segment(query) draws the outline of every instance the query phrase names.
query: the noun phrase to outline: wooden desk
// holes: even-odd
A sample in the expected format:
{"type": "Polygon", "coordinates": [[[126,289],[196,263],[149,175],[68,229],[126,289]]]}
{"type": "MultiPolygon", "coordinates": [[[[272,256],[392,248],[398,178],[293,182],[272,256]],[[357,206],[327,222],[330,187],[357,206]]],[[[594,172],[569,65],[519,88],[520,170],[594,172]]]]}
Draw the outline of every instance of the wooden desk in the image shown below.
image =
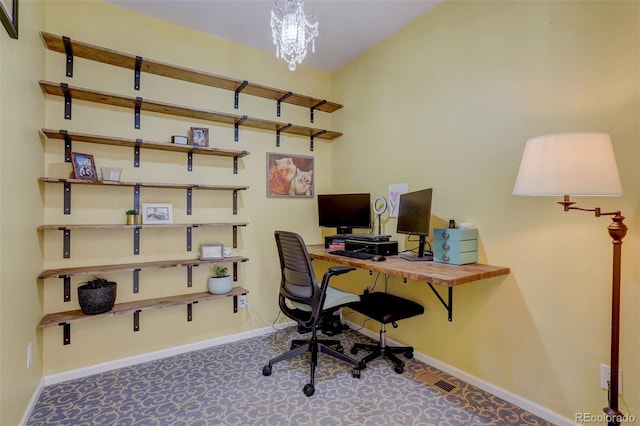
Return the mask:
{"type": "Polygon", "coordinates": [[[387,256],[385,261],[374,262],[370,260],[364,260],[329,254],[330,250],[321,245],[308,245],[307,249],[311,258],[368,270],[394,276],[399,276],[406,280],[409,279],[426,282],[448,312],[448,320],[452,322],[453,304],[453,288],[459,285],[485,279],[510,274],[510,268],[483,264],[453,265],[439,263],[431,261],[417,262],[408,261],[396,256],[387,256]],[[448,301],[444,299],[432,284],[448,287],[448,301]]]}

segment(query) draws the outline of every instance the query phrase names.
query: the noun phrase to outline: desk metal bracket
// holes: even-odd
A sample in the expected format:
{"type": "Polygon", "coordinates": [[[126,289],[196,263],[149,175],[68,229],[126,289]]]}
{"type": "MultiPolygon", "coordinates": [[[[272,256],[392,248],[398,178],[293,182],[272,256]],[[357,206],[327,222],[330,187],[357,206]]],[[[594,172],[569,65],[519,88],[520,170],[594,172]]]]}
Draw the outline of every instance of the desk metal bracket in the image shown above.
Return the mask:
{"type": "Polygon", "coordinates": [[[448,286],[448,302],[445,301],[440,294],[434,287],[431,282],[427,282],[432,291],[436,296],[443,306],[444,306],[448,313],[448,321],[450,322],[452,321],[453,305],[453,288],[448,286]]]}

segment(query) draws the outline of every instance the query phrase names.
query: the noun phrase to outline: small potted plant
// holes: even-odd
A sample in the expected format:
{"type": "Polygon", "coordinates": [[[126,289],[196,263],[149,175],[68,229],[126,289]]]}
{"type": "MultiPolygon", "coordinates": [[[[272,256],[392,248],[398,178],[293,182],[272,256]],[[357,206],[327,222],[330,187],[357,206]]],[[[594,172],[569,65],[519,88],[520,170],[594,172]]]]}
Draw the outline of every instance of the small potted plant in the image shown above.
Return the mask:
{"type": "Polygon", "coordinates": [[[126,211],[125,216],[126,214],[126,223],[127,225],[131,225],[140,224],[140,215],[137,210],[133,209],[131,209],[126,211]]]}
{"type": "Polygon", "coordinates": [[[115,303],[117,284],[116,282],[111,282],[103,278],[94,277],[94,279],[82,284],[78,288],[78,298],[80,306],[83,312],[88,315],[94,315],[110,311],[113,307],[115,303]]]}
{"type": "Polygon", "coordinates": [[[228,273],[228,267],[221,265],[216,265],[211,267],[212,275],[209,279],[208,287],[211,294],[224,294],[230,292],[233,286],[233,281],[232,277],[228,273]]]}

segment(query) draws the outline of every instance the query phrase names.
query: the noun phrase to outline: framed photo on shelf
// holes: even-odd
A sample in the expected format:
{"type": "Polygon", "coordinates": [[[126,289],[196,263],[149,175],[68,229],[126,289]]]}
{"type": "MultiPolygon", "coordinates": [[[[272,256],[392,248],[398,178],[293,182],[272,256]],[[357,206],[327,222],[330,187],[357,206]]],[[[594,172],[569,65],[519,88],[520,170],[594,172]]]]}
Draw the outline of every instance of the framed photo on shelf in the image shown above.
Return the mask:
{"type": "Polygon", "coordinates": [[[6,30],[11,38],[18,39],[18,0],[0,0],[0,18],[6,30]]]}
{"type": "Polygon", "coordinates": [[[209,147],[209,129],[207,128],[191,127],[190,132],[192,145],[202,147],[209,147]]]}
{"type": "Polygon", "coordinates": [[[83,180],[98,181],[98,177],[93,155],[72,152],[71,154],[74,176],[77,179],[83,180]]]}
{"type": "Polygon", "coordinates": [[[218,260],[224,258],[224,251],[223,244],[200,244],[200,260],[218,260]]]}
{"type": "Polygon", "coordinates": [[[142,218],[143,224],[173,224],[173,211],[172,204],[168,203],[142,203],[142,218]]]}

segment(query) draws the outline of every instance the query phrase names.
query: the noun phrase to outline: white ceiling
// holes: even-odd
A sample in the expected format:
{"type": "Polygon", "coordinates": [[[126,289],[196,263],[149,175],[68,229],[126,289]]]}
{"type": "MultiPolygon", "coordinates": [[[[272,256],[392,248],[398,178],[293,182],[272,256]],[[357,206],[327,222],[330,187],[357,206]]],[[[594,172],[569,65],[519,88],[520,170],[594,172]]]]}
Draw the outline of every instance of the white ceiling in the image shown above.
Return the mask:
{"type": "MultiPolygon", "coordinates": [[[[439,4],[443,0],[305,0],[304,10],[307,15],[315,14],[319,22],[319,35],[316,41],[316,53],[309,52],[303,63],[329,71],[333,71],[392,34],[402,27],[439,4]]],[[[275,54],[270,27],[270,12],[274,4],[272,0],[107,0],[108,2],[151,16],[182,25],[251,47],[275,54]]],[[[278,4],[283,8],[283,0],[278,0],[278,4]]]]}

